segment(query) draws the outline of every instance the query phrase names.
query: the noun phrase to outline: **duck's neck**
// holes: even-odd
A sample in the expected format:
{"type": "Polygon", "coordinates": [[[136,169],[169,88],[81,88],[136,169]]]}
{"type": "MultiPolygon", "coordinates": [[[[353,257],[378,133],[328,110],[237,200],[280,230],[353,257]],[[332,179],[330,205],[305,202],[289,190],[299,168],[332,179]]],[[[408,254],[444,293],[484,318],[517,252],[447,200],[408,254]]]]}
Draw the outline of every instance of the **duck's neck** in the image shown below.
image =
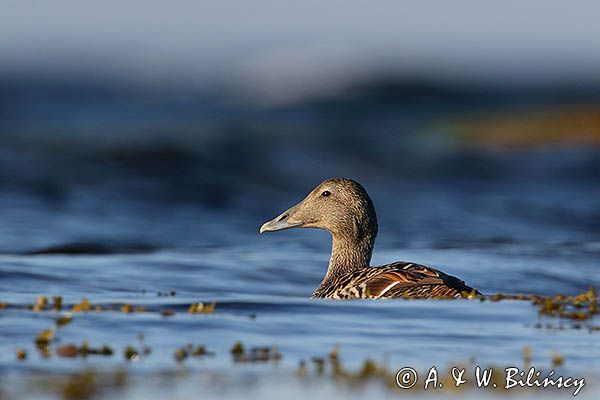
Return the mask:
{"type": "Polygon", "coordinates": [[[341,276],[369,266],[372,254],[375,238],[373,234],[355,235],[342,235],[332,234],[332,251],[327,272],[323,280],[315,292],[315,295],[335,284],[335,281],[341,276]]]}

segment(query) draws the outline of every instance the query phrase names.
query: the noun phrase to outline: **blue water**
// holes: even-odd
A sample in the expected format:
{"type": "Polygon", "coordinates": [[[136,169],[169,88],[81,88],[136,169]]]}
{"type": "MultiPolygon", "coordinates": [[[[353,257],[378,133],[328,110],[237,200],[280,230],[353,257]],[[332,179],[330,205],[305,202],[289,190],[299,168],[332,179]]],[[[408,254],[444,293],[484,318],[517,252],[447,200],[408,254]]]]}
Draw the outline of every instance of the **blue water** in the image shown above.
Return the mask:
{"type": "MultiPolygon", "coordinates": [[[[578,397],[597,398],[600,373],[599,332],[588,329],[600,324],[598,317],[579,322],[539,316],[535,307],[526,301],[436,301],[414,300],[337,302],[308,299],[326,271],[330,244],[327,232],[292,230],[259,236],[259,226],[305,196],[322,179],[340,175],[360,180],[372,196],[381,226],[372,264],[403,260],[431,265],[460,278],[484,293],[577,294],[600,284],[600,153],[595,149],[573,146],[514,151],[462,147],[449,137],[427,136],[423,125],[434,115],[479,104],[479,99],[448,98],[423,100],[419,104],[313,103],[296,109],[256,110],[223,105],[196,108],[195,101],[140,108],[141,115],[126,115],[108,99],[79,103],[57,97],[50,115],[36,114],[36,104],[46,111],[47,107],[24,96],[0,126],[8,134],[0,138],[0,301],[9,305],[0,311],[0,398],[83,398],[67,394],[56,386],[76,372],[94,370],[101,382],[95,398],[245,398],[249,396],[268,398],[350,398],[397,395],[379,380],[358,385],[317,375],[311,358],[325,356],[337,345],[345,368],[358,371],[366,357],[386,364],[391,372],[409,365],[422,372],[434,365],[441,369],[454,365],[524,366],[524,347],[532,348],[532,366],[549,371],[554,353],[564,357],[561,374],[585,377],[589,383],[578,397]],[[35,349],[34,338],[84,297],[110,311],[74,313],[72,322],[58,330],[48,359],[35,349]],[[276,346],[283,358],[277,363],[235,363],[229,351],[238,339],[248,346],[276,346]],[[85,341],[92,346],[110,345],[116,352],[112,357],[61,358],[55,352],[60,345],[85,341]],[[215,356],[174,361],[175,350],[189,343],[206,346],[215,356]],[[28,310],[40,295],[63,296],[64,312],[28,310]],[[122,350],[128,345],[152,349],[138,361],[125,361],[122,350]],[[213,314],[188,314],[189,304],[217,302],[213,314]],[[116,370],[126,373],[126,384],[116,387],[108,383],[116,370]],[[117,311],[123,303],[146,307],[146,311],[128,314],[117,311]],[[299,378],[296,370],[303,359],[308,365],[308,377],[299,378]],[[17,360],[16,350],[26,349],[27,360],[17,360]],[[97,119],[104,113],[110,116],[106,127],[97,119]],[[171,318],[160,315],[165,309],[176,312],[171,318]],[[186,117],[190,125],[173,125],[186,117]]],[[[547,396],[570,398],[572,390],[544,390],[547,396]]],[[[465,395],[480,399],[491,392],[473,390],[465,395]]]]}
{"type": "MultiPolygon", "coordinates": [[[[258,225],[305,194],[279,193],[271,205],[263,195],[265,214],[241,207],[225,212],[187,204],[171,206],[145,201],[100,201],[102,191],[95,200],[92,193],[72,194],[76,199],[58,207],[44,204],[27,195],[5,195],[2,199],[2,247],[5,254],[0,256],[0,300],[11,305],[1,312],[0,366],[3,392],[10,397],[55,397],[57,392],[19,383],[43,374],[66,374],[86,368],[107,372],[121,367],[131,375],[122,395],[141,398],[160,389],[166,397],[191,397],[195,395],[243,397],[249,386],[259,396],[274,397],[284,392],[300,398],[305,388],[295,377],[299,361],[325,355],[337,344],[347,368],[358,369],[365,358],[386,360],[392,370],[407,366],[422,369],[472,362],[483,365],[523,365],[523,347],[532,347],[534,367],[549,369],[553,352],[565,356],[564,371],[591,379],[598,376],[600,350],[597,333],[586,329],[599,321],[582,322],[583,329],[573,329],[570,322],[538,317],[535,307],[527,302],[429,301],[332,302],[307,299],[324,274],[328,256],[329,236],[322,232],[303,230],[258,236],[258,225]],[[127,303],[146,307],[147,313],[124,314],[117,311],[74,313],[73,322],[58,330],[56,347],[67,343],[80,344],[85,338],[93,346],[108,344],[117,351],[113,357],[91,356],[87,359],[42,358],[32,342],[38,332],[52,326],[59,313],[27,311],[38,295],[61,295],[67,307],[86,298],[105,307],[127,303]],[[228,350],[239,339],[248,346],[276,346],[284,357],[278,365],[234,365],[228,350]],[[103,254],[22,254],[43,247],[80,242],[102,244],[103,254]],[[217,356],[176,364],[172,353],[188,343],[203,344],[217,356]],[[121,355],[127,344],[137,345],[140,333],[153,352],[138,362],[126,362],[121,355]],[[217,302],[214,315],[189,315],[186,307],[196,302],[217,302]],[[536,328],[536,322],[564,325],[564,330],[536,328]],[[16,360],[16,348],[28,349],[27,361],[16,360]],[[209,371],[222,378],[201,382],[195,381],[209,371]],[[186,371],[187,378],[165,378],[175,371],[186,371]],[[160,316],[166,308],[177,312],[173,317],[160,316]],[[166,389],[158,382],[173,381],[166,389]],[[173,291],[175,296],[158,296],[173,291]]],[[[382,228],[373,264],[403,259],[435,266],[459,277],[485,293],[575,294],[600,283],[597,271],[600,241],[592,221],[585,227],[586,216],[597,213],[598,186],[564,184],[559,192],[551,183],[532,182],[508,193],[506,185],[482,185],[470,181],[444,187],[437,182],[401,183],[397,188],[375,185],[371,193],[378,208],[382,228]],[[536,209],[523,217],[519,207],[536,209]]],[[[341,396],[363,393],[330,386],[330,380],[314,377],[314,397],[341,396]]],[[[387,393],[387,389],[374,384],[361,390],[387,393]]],[[[107,389],[101,395],[110,397],[114,392],[107,389]]],[[[586,387],[583,394],[597,393],[586,387]]]]}

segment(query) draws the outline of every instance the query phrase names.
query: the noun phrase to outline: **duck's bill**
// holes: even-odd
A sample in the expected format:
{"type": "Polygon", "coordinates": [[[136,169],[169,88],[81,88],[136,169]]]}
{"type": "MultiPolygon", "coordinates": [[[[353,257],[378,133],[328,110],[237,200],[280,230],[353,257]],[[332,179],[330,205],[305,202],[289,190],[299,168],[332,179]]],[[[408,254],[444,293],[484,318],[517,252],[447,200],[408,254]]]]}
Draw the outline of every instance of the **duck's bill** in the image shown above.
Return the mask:
{"type": "Polygon", "coordinates": [[[277,231],[296,227],[300,227],[303,223],[293,222],[288,222],[288,213],[283,213],[283,214],[270,221],[267,222],[262,225],[259,230],[260,234],[267,232],[277,231]]]}

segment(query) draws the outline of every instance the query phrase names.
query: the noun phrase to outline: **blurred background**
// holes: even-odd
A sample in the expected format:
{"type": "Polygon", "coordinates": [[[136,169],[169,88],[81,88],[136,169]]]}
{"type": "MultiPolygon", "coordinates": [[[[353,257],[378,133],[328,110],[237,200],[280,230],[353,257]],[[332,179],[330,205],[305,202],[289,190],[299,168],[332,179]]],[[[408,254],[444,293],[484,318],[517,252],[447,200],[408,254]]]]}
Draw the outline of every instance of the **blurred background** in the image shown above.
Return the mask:
{"type": "Polygon", "coordinates": [[[593,0],[568,6],[556,1],[506,1],[493,4],[467,0],[445,3],[430,1],[385,1],[372,4],[360,1],[247,2],[243,1],[206,2],[112,1],[90,4],[70,0],[25,2],[7,0],[0,8],[0,251],[22,252],[69,243],[87,243],[118,248],[191,247],[254,240],[259,225],[302,197],[322,179],[338,175],[357,179],[369,189],[379,210],[383,241],[406,246],[453,246],[459,243],[546,240],[577,246],[583,238],[597,241],[600,236],[600,44],[599,6],[593,0]]]}

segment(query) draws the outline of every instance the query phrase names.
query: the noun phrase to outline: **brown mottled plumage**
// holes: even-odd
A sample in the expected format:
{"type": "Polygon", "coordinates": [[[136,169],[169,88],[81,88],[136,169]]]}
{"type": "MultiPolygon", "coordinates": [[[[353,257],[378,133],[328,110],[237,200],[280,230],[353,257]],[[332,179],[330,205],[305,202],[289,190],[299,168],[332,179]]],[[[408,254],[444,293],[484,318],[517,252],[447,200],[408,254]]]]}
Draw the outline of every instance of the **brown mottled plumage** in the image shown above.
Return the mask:
{"type": "Polygon", "coordinates": [[[435,269],[414,263],[398,262],[377,267],[369,266],[378,228],[376,214],[372,201],[364,188],[358,183],[349,179],[335,178],[324,181],[308,194],[304,200],[261,226],[260,233],[297,227],[326,229],[332,236],[332,252],[327,272],[322,282],[312,295],[317,298],[347,299],[360,298],[453,298],[478,294],[476,290],[466,285],[463,281],[435,269]]]}

